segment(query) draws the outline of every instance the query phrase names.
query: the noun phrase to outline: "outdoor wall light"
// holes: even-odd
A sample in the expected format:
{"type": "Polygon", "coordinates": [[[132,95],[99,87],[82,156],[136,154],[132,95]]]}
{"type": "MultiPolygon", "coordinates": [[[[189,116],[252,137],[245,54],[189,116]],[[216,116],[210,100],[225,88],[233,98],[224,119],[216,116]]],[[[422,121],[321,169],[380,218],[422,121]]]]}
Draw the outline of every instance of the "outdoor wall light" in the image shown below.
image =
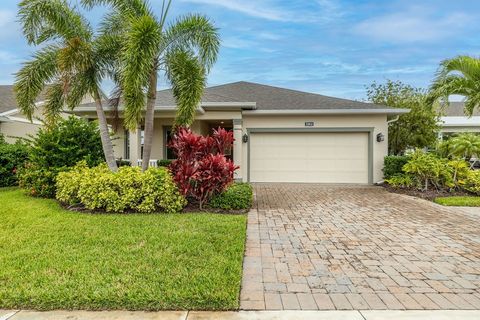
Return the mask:
{"type": "Polygon", "coordinates": [[[242,141],[245,143],[249,142],[248,141],[248,135],[246,134],[245,133],[242,137],[242,141]]]}
{"type": "Polygon", "coordinates": [[[378,133],[376,136],[377,143],[378,142],[383,142],[385,139],[385,137],[383,133],[378,133]]]}

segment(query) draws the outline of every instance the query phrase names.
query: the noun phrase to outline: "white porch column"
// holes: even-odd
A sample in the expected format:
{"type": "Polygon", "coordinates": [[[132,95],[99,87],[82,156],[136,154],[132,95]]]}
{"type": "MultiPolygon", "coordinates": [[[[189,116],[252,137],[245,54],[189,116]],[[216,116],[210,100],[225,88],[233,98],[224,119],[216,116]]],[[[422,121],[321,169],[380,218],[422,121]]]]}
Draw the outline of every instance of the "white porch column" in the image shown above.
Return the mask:
{"type": "Polygon", "coordinates": [[[137,161],[142,158],[141,157],[141,132],[139,128],[135,129],[137,130],[133,130],[129,131],[129,159],[131,163],[132,166],[137,166],[137,161]]]}
{"type": "MultiPolygon", "coordinates": [[[[233,160],[235,165],[242,166],[242,137],[243,133],[242,128],[242,119],[233,119],[233,126],[234,140],[235,138],[233,145],[233,160]]],[[[234,177],[236,181],[242,181],[242,168],[241,168],[237,170],[236,169],[234,177]]]]}

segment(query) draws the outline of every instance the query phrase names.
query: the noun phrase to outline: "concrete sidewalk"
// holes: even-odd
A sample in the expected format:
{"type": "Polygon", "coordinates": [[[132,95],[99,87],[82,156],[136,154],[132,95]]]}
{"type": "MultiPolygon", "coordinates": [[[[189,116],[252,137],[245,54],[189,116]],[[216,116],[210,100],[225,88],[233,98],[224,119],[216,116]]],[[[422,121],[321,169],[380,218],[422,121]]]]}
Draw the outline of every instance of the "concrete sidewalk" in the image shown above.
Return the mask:
{"type": "Polygon", "coordinates": [[[480,319],[480,310],[451,310],[419,311],[412,310],[404,311],[376,310],[354,311],[295,311],[291,310],[279,311],[250,311],[228,312],[186,311],[162,311],[158,312],[126,311],[49,311],[45,312],[21,310],[0,310],[0,320],[101,320],[213,320],[217,319],[234,320],[280,320],[284,319],[293,320],[387,320],[476,320],[480,319]]]}

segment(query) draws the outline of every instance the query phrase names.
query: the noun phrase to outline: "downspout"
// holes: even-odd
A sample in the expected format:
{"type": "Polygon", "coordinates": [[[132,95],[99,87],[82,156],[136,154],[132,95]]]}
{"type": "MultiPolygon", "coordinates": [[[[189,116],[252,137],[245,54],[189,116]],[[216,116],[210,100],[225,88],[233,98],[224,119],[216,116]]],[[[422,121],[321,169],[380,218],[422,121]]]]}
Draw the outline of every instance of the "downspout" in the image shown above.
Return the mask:
{"type": "Polygon", "coordinates": [[[388,125],[395,122],[399,120],[399,115],[396,116],[396,117],[388,121],[387,120],[387,125],[388,125]]]}

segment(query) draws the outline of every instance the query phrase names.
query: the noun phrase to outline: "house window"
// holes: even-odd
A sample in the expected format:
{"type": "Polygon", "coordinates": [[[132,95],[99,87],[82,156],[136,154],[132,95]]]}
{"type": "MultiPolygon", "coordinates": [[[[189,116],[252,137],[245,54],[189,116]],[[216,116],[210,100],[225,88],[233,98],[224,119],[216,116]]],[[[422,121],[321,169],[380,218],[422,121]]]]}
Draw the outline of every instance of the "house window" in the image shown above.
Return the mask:
{"type": "Polygon", "coordinates": [[[168,146],[171,141],[172,137],[172,128],[170,127],[164,127],[164,140],[163,138],[164,144],[164,159],[172,160],[175,159],[175,155],[172,148],[169,148],[168,146]]]}

